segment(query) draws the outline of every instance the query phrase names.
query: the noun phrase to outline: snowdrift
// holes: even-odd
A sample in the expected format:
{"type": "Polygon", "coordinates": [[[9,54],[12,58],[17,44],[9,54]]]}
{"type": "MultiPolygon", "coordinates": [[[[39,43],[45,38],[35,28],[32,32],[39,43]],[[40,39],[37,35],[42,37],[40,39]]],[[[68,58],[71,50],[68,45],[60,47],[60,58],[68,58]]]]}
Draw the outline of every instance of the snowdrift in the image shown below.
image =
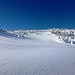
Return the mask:
{"type": "MultiPolygon", "coordinates": [[[[60,43],[63,42],[57,38],[59,37],[54,34],[49,33],[51,32],[43,32],[45,31],[41,32],[42,31],[38,32],[34,33],[34,32],[29,34],[28,31],[24,34],[27,36],[23,37],[17,37],[17,35],[18,34],[20,36],[17,32],[17,34],[14,33],[12,32],[7,31],[1,32],[0,30],[0,75],[75,75],[75,46],[73,46],[69,44],[60,43]]],[[[23,33],[22,36],[24,35],[23,33]]]]}

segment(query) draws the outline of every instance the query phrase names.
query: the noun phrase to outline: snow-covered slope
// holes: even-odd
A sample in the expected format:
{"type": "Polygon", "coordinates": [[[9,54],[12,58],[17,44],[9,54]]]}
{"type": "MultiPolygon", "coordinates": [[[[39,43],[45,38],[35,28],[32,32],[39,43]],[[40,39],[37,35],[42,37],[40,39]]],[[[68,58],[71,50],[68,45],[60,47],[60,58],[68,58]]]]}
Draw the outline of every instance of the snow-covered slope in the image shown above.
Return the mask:
{"type": "Polygon", "coordinates": [[[6,33],[8,32],[4,33],[6,32],[1,32],[0,35],[0,75],[75,75],[75,46],[69,45],[71,44],[67,44],[56,42],[59,41],[60,41],[56,35],[54,34],[49,33],[51,32],[40,32],[36,33],[26,34],[26,37],[22,38],[16,37],[17,36],[12,33],[13,32],[6,33]]]}

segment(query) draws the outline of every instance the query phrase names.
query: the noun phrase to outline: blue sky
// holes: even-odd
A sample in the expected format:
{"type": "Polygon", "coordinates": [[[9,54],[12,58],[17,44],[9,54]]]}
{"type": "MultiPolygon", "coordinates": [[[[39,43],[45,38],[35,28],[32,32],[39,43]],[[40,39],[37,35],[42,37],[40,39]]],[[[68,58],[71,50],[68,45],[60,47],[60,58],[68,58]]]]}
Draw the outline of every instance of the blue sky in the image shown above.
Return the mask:
{"type": "Polygon", "coordinates": [[[40,29],[55,28],[75,28],[75,1],[73,0],[0,0],[0,28],[6,28],[10,30],[19,29],[40,29]]]}

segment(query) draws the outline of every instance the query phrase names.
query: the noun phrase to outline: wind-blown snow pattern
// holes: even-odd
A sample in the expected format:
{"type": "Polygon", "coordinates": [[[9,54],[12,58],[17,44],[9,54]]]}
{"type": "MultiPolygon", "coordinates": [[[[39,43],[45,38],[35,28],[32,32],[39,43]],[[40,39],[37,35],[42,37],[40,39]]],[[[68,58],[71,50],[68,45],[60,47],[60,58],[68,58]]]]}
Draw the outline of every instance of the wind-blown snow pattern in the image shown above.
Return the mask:
{"type": "Polygon", "coordinates": [[[74,46],[69,43],[65,43],[61,40],[63,39],[58,39],[58,36],[54,34],[52,34],[49,30],[47,31],[32,31],[35,33],[27,33],[31,31],[24,31],[26,32],[24,36],[21,37],[18,33],[18,37],[16,31],[6,31],[1,30],[0,33],[0,75],[75,75],[75,46],[74,46]]]}

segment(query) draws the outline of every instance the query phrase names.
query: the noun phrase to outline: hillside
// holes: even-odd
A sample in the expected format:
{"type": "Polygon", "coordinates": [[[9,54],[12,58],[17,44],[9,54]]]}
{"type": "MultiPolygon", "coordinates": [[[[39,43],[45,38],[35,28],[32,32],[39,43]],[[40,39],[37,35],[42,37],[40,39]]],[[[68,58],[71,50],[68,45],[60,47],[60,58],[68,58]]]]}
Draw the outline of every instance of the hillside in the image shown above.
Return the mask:
{"type": "Polygon", "coordinates": [[[4,29],[0,29],[0,75],[75,75],[75,41],[74,43],[75,37],[75,30],[64,30],[56,29],[40,30],[19,30],[9,31],[4,29]],[[67,41],[63,41],[66,39],[67,39],[67,41]],[[61,38],[64,36],[64,39],[61,38]],[[61,32],[58,32],[59,31],[61,32]]]}

